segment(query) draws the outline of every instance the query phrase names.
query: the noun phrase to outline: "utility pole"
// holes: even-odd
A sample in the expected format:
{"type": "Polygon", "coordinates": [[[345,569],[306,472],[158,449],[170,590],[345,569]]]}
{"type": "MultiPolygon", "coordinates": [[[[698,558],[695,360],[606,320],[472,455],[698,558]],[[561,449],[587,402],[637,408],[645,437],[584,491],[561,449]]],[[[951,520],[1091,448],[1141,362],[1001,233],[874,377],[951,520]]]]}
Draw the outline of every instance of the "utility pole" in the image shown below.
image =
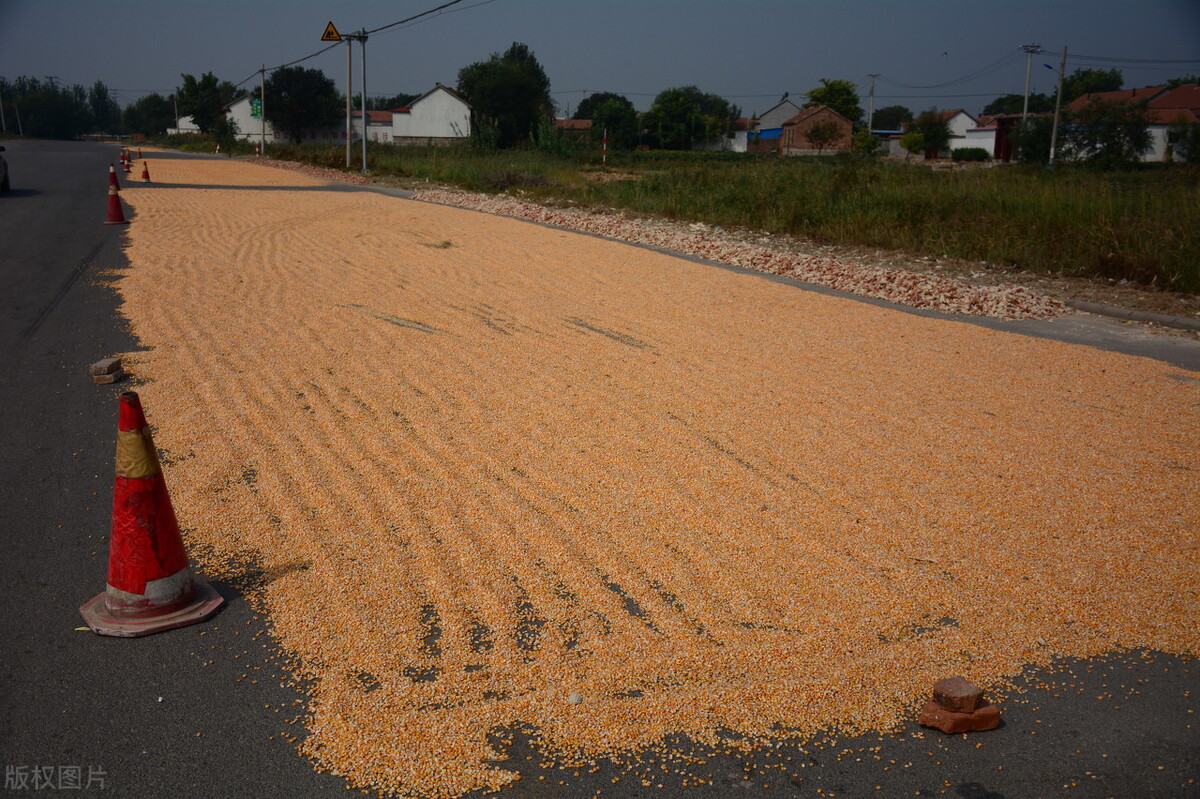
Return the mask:
{"type": "Polygon", "coordinates": [[[347,56],[347,158],[346,167],[350,167],[350,159],[352,131],[352,121],[351,99],[352,95],[351,80],[351,60],[349,47],[350,41],[359,41],[362,57],[362,76],[360,94],[360,99],[362,122],[362,173],[367,173],[367,149],[368,115],[366,105],[365,79],[366,73],[366,59],[365,46],[368,36],[364,28],[356,33],[344,35],[348,45],[347,56]]]}
{"type": "Polygon", "coordinates": [[[266,156],[265,117],[265,63],[262,63],[260,71],[260,117],[261,139],[261,151],[264,157],[266,156]]]}
{"type": "Polygon", "coordinates": [[[351,54],[353,37],[345,37],[347,48],[346,109],[346,168],[350,168],[351,158],[352,136],[352,61],[351,54]]]}
{"type": "Polygon", "coordinates": [[[1025,81],[1024,99],[1022,117],[1022,128],[1024,127],[1028,114],[1031,73],[1031,64],[1032,56],[1041,52],[1041,47],[1035,43],[1031,45],[1024,45],[1020,48],[1027,54],[1027,65],[1025,81]]]}
{"type": "Polygon", "coordinates": [[[869,106],[867,122],[867,129],[869,133],[873,127],[874,98],[875,84],[876,78],[880,76],[880,73],[868,73],[868,75],[871,79],[871,84],[869,92],[869,106]]]}
{"type": "Polygon", "coordinates": [[[1056,96],[1055,111],[1054,117],[1048,166],[1053,168],[1055,161],[1057,139],[1062,99],[1065,70],[1067,58],[1067,46],[1064,45],[1061,64],[1059,72],[1058,85],[1056,96]]]}
{"type": "Polygon", "coordinates": [[[366,60],[365,45],[368,37],[365,28],[359,30],[358,37],[362,59],[361,102],[363,125],[362,150],[362,174],[368,173],[367,158],[367,147],[368,115],[366,103],[365,82],[366,84],[366,60]]]}

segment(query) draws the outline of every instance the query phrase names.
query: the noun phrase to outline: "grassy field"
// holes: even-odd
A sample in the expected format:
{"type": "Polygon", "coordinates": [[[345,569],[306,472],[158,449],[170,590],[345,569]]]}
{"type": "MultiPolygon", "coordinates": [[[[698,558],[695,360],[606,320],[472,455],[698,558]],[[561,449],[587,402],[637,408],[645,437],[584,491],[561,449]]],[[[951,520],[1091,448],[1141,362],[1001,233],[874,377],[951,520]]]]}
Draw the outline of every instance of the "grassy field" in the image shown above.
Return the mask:
{"type": "MultiPolygon", "coordinates": [[[[613,155],[603,168],[595,155],[552,154],[534,151],[478,151],[468,147],[440,148],[371,145],[369,165],[373,174],[446,184],[487,193],[519,193],[525,198],[621,209],[729,227],[735,226],[803,236],[822,242],[874,246],[920,254],[981,260],[1032,271],[1123,279],[1189,293],[1200,293],[1200,168],[1154,165],[1114,173],[1071,167],[1054,169],[1017,166],[937,171],[913,164],[846,156],[807,159],[729,154],[636,152],[613,155]]],[[[340,168],[346,163],[343,147],[289,147],[272,145],[271,156],[340,168]]]]}

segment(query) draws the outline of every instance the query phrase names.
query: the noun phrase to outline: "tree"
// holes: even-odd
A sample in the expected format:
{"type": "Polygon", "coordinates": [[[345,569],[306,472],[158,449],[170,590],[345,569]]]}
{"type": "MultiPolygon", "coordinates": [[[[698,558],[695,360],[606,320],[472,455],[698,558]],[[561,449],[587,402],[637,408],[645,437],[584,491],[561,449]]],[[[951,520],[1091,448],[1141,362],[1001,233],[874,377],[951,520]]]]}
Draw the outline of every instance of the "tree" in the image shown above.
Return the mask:
{"type": "Polygon", "coordinates": [[[727,131],[739,113],[738,109],[719,96],[703,92],[694,85],[667,89],[657,95],[650,109],[642,118],[642,128],[650,142],[658,149],[689,150],[695,143],[710,140],[727,131]]]}
{"type": "MultiPolygon", "coordinates": [[[[1007,94],[997,98],[983,108],[982,115],[1010,114],[1021,114],[1024,110],[1025,99],[1023,94],[1007,94]]],[[[1054,97],[1039,93],[1030,93],[1029,98],[1029,113],[1045,113],[1054,111],[1054,97]]]]}
{"type": "Polygon", "coordinates": [[[916,118],[911,124],[911,129],[921,132],[926,151],[940,152],[948,147],[952,134],[947,120],[935,109],[929,109],[916,118]]]}
{"type": "Polygon", "coordinates": [[[591,116],[592,122],[591,135],[594,140],[602,137],[607,129],[608,143],[616,149],[632,149],[636,146],[638,131],[638,115],[632,103],[621,95],[610,95],[594,108],[591,116]]]}
{"type": "Polygon", "coordinates": [[[1168,80],[1166,84],[1168,89],[1174,89],[1184,85],[1200,84],[1200,76],[1192,73],[1173,78],[1168,80]]]}
{"type": "Polygon", "coordinates": [[[1049,163],[1050,144],[1052,135],[1053,121],[1052,117],[1031,117],[1013,134],[1015,158],[1021,163],[1030,164],[1045,164],[1049,163]]]}
{"type": "Polygon", "coordinates": [[[493,53],[488,61],[475,62],[459,70],[457,89],[471,105],[477,121],[472,129],[484,133],[480,128],[492,128],[500,147],[505,147],[534,138],[540,129],[550,129],[548,124],[553,115],[554,105],[550,95],[550,81],[528,45],[515,42],[503,54],[493,53]]]}
{"type": "Polygon", "coordinates": [[[284,67],[273,72],[265,83],[265,116],[276,130],[286,133],[294,143],[302,142],[304,131],[334,125],[342,114],[342,101],[333,81],[320,70],[300,67],[284,67]]]}
{"type": "Polygon", "coordinates": [[[852,149],[854,152],[869,156],[874,155],[879,146],[880,142],[876,135],[867,130],[859,130],[852,136],[852,149]]]}
{"type": "Polygon", "coordinates": [[[210,133],[223,117],[222,109],[235,98],[236,88],[227,81],[219,81],[213,73],[205,73],[198,79],[188,74],[181,74],[183,84],[176,92],[180,114],[190,115],[201,133],[210,133]]]}
{"type": "Polygon", "coordinates": [[[827,106],[851,120],[853,124],[858,125],[863,118],[864,112],[860,106],[855,84],[847,80],[822,78],[820,81],[822,85],[808,92],[808,101],[804,104],[804,108],[809,108],[817,106],[827,106]]]}
{"type": "Polygon", "coordinates": [[[609,92],[599,92],[590,95],[581,100],[571,118],[578,120],[587,120],[594,119],[595,110],[608,100],[614,100],[627,104],[632,108],[632,104],[628,99],[621,95],[609,92]]]}
{"type": "Polygon", "coordinates": [[[1185,163],[1194,164],[1200,163],[1200,123],[1190,122],[1182,113],[1168,126],[1168,142],[1174,152],[1179,154],[1185,163]]]}
{"type": "MultiPolygon", "coordinates": [[[[88,132],[93,128],[94,122],[88,102],[88,92],[80,85],[69,86],[59,85],[53,78],[43,82],[35,78],[19,76],[11,84],[0,78],[0,94],[7,105],[13,107],[20,120],[20,126],[26,136],[37,138],[72,139],[88,132]]],[[[15,127],[13,118],[9,117],[8,124],[15,127]]]]}
{"type": "Polygon", "coordinates": [[[1148,128],[1149,112],[1147,102],[1108,101],[1096,99],[1073,114],[1067,140],[1069,157],[1105,168],[1112,168],[1140,160],[1140,156],[1151,146],[1151,135],[1148,128]]]}
{"type": "Polygon", "coordinates": [[[1064,79],[1064,102],[1069,103],[1086,94],[1092,93],[1118,91],[1123,87],[1123,76],[1119,69],[1114,68],[1109,70],[1085,69],[1077,69],[1064,79]]]}
{"type": "Polygon", "coordinates": [[[814,123],[805,131],[804,136],[811,146],[817,149],[819,156],[825,148],[832,144],[839,138],[841,130],[837,123],[832,121],[814,123]]]}
{"type": "Polygon", "coordinates": [[[911,121],[913,117],[911,110],[901,105],[893,105],[878,109],[874,112],[870,127],[875,130],[901,130],[904,124],[911,121]]]}
{"type": "Polygon", "coordinates": [[[925,150],[925,141],[923,136],[919,130],[910,130],[901,136],[900,143],[901,147],[906,150],[909,156],[921,153],[925,150]]]}
{"type": "Polygon", "coordinates": [[[118,132],[121,124],[121,108],[106,86],[102,81],[97,80],[90,89],[88,95],[88,102],[93,120],[93,131],[110,133],[118,132]]]}
{"type": "Polygon", "coordinates": [[[167,129],[175,126],[172,101],[155,92],[143,97],[125,108],[122,115],[122,122],[127,131],[145,136],[156,136],[165,134],[167,129]]]}
{"type": "MultiPolygon", "coordinates": [[[[392,110],[408,106],[422,95],[401,93],[391,96],[367,97],[367,105],[369,110],[392,110]]],[[[344,106],[344,94],[339,99],[339,104],[344,106]]]]}

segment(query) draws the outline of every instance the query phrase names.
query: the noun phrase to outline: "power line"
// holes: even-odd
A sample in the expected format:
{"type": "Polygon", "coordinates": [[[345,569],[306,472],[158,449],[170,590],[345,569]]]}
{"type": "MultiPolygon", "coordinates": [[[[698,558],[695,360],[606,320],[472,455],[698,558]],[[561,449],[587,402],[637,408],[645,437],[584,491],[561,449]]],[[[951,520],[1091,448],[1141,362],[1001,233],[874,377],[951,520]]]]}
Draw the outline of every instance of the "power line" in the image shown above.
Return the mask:
{"type": "Polygon", "coordinates": [[[1005,67],[1018,60],[1023,53],[1023,49],[1017,48],[1009,52],[993,63],[958,78],[940,83],[928,85],[915,85],[898,82],[881,75],[879,80],[890,85],[902,88],[915,89],[935,89],[944,88],[972,81],[1005,67]]]}

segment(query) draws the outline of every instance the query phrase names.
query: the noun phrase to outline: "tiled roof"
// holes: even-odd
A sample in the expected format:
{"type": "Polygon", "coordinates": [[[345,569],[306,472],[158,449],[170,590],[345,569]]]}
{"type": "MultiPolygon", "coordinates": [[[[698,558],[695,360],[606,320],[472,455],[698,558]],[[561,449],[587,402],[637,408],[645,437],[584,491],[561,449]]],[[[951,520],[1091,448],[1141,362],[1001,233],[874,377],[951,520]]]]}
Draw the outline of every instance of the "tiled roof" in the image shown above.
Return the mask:
{"type": "Polygon", "coordinates": [[[554,124],[555,128],[562,130],[581,131],[590,129],[593,123],[592,120],[562,119],[555,119],[554,124]]]}
{"type": "Polygon", "coordinates": [[[1085,94],[1072,101],[1069,106],[1070,111],[1077,111],[1094,101],[1101,101],[1110,103],[1117,102],[1130,102],[1154,99],[1165,91],[1166,86],[1158,86],[1108,92],[1100,92],[1085,94]]]}
{"type": "Polygon", "coordinates": [[[1200,84],[1185,84],[1170,90],[1154,98],[1149,104],[1151,109],[1187,109],[1200,112],[1200,84]]]}
{"type": "Polygon", "coordinates": [[[827,111],[835,116],[840,118],[850,124],[850,120],[833,109],[827,106],[822,105],[820,106],[814,106],[803,110],[783,123],[784,127],[794,126],[808,119],[822,111],[827,111]]]}

